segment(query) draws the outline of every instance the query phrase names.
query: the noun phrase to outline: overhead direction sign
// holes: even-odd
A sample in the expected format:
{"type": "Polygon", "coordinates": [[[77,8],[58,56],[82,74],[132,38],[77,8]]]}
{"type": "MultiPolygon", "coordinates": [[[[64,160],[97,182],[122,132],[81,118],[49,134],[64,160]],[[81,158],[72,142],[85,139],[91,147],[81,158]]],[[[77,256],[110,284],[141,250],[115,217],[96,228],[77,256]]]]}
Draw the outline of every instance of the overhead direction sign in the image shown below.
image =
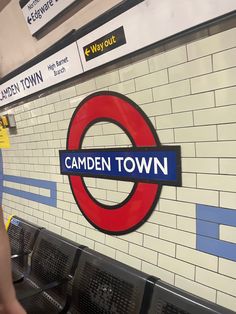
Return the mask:
{"type": "Polygon", "coordinates": [[[54,18],[60,13],[70,6],[70,5],[79,0],[68,0],[64,1],[60,0],[30,0],[23,6],[22,11],[27,24],[30,31],[32,35],[33,35],[54,18]]]}
{"type": "Polygon", "coordinates": [[[113,234],[124,234],[136,229],[145,222],[154,209],[159,197],[162,185],[181,185],[180,146],[161,146],[154,128],[146,115],[135,103],[128,98],[118,93],[105,91],[92,94],[81,102],[73,114],[69,127],[67,138],[67,149],[60,152],[60,161],[61,173],[69,176],[70,185],[76,202],[86,219],[95,227],[104,233],[113,234]],[[95,149],[82,149],[82,143],[88,129],[94,124],[102,121],[106,121],[116,124],[127,134],[133,146],[129,148],[95,149]],[[122,203],[112,206],[102,204],[92,197],[86,186],[83,177],[101,177],[118,180],[134,182],[134,186],[129,196],[122,203]]]}
{"type": "Polygon", "coordinates": [[[77,75],[83,72],[77,49],[76,43],[73,43],[64,48],[35,65],[19,74],[13,78],[6,82],[0,85],[0,106],[2,106],[12,102],[18,99],[20,99],[51,86],[57,84],[77,75]]]}
{"type": "Polygon", "coordinates": [[[84,47],[83,48],[84,53],[86,61],[88,61],[99,56],[119,47],[125,44],[126,44],[126,40],[124,30],[125,29],[121,26],[115,30],[103,36],[89,44],[84,47]]]}
{"type": "Polygon", "coordinates": [[[183,31],[236,9],[236,1],[234,0],[206,0],[202,1],[188,0],[175,1],[171,0],[145,0],[121,14],[95,29],[86,35],[78,39],[78,46],[84,71],[90,70],[109,62],[117,59],[160,41],[183,31]],[[107,54],[100,54],[95,58],[88,59],[84,52],[84,47],[88,47],[90,43],[106,35],[108,31],[120,27],[124,29],[126,44],[119,47],[119,49],[114,49],[107,54]],[[182,12],[189,12],[184,17],[182,12]]]}
{"type": "MultiPolygon", "coordinates": [[[[214,0],[214,5],[212,5],[212,0],[197,1],[193,0],[184,0],[180,1],[166,0],[144,0],[131,8],[116,16],[107,22],[101,25],[99,20],[99,27],[92,27],[94,29],[81,37],[79,29],[77,34],[79,39],[72,43],[74,51],[73,58],[67,59],[72,61],[73,67],[68,71],[64,72],[65,75],[50,78],[50,74],[62,74],[55,61],[52,61],[51,72],[42,73],[40,67],[44,62],[46,63],[47,58],[11,79],[5,82],[0,85],[0,107],[15,101],[63,81],[86,72],[135,52],[176,34],[236,10],[236,0],[214,0]],[[26,74],[30,76],[30,83],[26,77],[21,78],[28,84],[25,90],[18,79],[26,74]],[[36,83],[35,88],[27,88],[31,86],[36,79],[36,83]],[[183,11],[189,12],[183,19],[183,11]],[[45,84],[41,84],[41,77],[43,78],[45,84]],[[41,72],[34,71],[37,67],[41,72]]],[[[29,9],[36,10],[38,5],[45,5],[45,1],[39,0],[29,0],[25,6],[29,9]]],[[[74,1],[70,0],[64,1],[60,0],[56,3],[65,6],[74,1]]],[[[56,56],[60,54],[60,50],[51,57],[56,56]]],[[[53,12],[49,9],[44,12],[46,17],[46,12],[53,12]]],[[[50,0],[54,3],[57,0],[50,0]]],[[[66,47],[61,50],[63,52],[66,47]]]]}

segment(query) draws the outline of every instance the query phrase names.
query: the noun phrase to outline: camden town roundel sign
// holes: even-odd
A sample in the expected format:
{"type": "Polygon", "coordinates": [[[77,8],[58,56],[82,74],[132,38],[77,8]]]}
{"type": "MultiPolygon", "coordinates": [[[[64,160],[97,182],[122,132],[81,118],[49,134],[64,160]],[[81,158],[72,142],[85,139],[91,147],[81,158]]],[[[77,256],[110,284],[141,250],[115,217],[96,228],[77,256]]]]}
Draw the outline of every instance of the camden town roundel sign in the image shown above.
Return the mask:
{"type": "Polygon", "coordinates": [[[61,173],[69,176],[70,184],[76,203],[87,220],[96,228],[105,233],[118,235],[128,233],[136,229],[146,221],[155,207],[160,195],[162,185],[181,185],[180,146],[161,146],[154,128],[147,116],[132,100],[118,93],[105,91],[92,94],[83,100],[76,109],[70,121],[67,138],[67,149],[60,152],[60,159],[61,173]],[[132,147],[126,148],[82,149],[83,140],[89,128],[96,123],[103,121],[114,123],[124,131],[132,143],[132,147]],[[97,201],[91,194],[85,184],[84,177],[94,177],[135,182],[132,190],[124,201],[114,206],[105,205],[97,201]]]}

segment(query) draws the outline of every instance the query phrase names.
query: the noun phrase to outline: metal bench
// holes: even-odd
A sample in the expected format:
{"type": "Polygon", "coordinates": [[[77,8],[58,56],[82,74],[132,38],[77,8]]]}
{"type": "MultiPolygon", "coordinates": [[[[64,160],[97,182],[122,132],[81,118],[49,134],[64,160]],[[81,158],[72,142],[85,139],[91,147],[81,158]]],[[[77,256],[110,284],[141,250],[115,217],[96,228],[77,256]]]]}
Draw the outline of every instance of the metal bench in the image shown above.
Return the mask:
{"type": "Polygon", "coordinates": [[[28,314],[44,314],[48,313],[52,314],[62,312],[63,314],[63,309],[66,311],[67,302],[69,301],[68,293],[68,283],[73,277],[80,253],[83,247],[54,233],[43,229],[39,234],[33,251],[29,275],[22,282],[15,285],[17,297],[26,310],[28,314]]]}
{"type": "Polygon", "coordinates": [[[170,285],[159,280],[155,284],[151,303],[149,311],[146,313],[151,314],[232,314],[236,312],[234,312],[209,301],[206,300],[170,285]]]}
{"type": "Polygon", "coordinates": [[[72,302],[68,314],[96,314],[102,313],[105,314],[128,314],[147,313],[148,308],[151,295],[151,290],[153,286],[152,280],[148,278],[148,275],[124,264],[105,256],[90,249],[86,248],[81,254],[72,287],[72,302]]]}
{"type": "Polygon", "coordinates": [[[28,270],[28,262],[29,256],[32,252],[35,242],[39,233],[42,228],[21,218],[17,216],[12,216],[7,229],[8,234],[10,243],[11,251],[12,268],[12,272],[13,282],[16,283],[23,279],[28,270]]]}
{"type": "Polygon", "coordinates": [[[38,226],[33,225],[17,217],[12,217],[8,230],[12,251],[17,257],[16,269],[21,269],[21,273],[25,274],[25,265],[28,265],[28,252],[33,249],[30,271],[23,281],[15,284],[17,296],[28,314],[55,314],[59,313],[76,314],[191,314],[231,314],[236,313],[225,308],[175,287],[147,274],[90,249],[73,242],[45,229],[40,230],[38,226]],[[35,230],[35,239],[33,235],[35,230]]]}

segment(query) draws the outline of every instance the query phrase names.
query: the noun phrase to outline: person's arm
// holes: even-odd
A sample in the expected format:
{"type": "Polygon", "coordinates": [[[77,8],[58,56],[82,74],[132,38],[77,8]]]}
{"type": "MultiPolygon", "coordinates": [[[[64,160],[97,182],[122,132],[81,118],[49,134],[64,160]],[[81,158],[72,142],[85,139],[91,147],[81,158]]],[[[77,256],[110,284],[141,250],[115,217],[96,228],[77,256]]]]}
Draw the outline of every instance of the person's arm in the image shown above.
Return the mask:
{"type": "Polygon", "coordinates": [[[2,209],[0,207],[0,314],[27,314],[16,299],[14,287],[12,282],[11,265],[10,249],[8,236],[5,228],[2,209]]]}

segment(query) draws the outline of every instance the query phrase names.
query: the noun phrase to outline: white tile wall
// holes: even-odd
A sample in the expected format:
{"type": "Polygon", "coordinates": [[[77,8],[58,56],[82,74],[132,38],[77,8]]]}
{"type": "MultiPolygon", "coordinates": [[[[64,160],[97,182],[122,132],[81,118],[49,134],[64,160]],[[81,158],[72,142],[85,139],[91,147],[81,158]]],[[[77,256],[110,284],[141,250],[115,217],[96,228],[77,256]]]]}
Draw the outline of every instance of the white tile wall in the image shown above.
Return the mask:
{"type": "Polygon", "coordinates": [[[168,271],[160,267],[156,266],[153,265],[146,262],[142,262],[142,271],[146,272],[147,273],[152,274],[158,278],[162,278],[162,280],[171,284],[174,284],[174,280],[175,274],[170,271],[168,271]]]}
{"type": "Polygon", "coordinates": [[[219,291],[217,291],[217,303],[222,306],[230,309],[233,311],[235,311],[236,305],[235,297],[233,297],[227,294],[223,293],[219,291]]]}
{"type": "Polygon", "coordinates": [[[203,39],[189,44],[187,46],[188,56],[189,60],[200,58],[200,57],[217,53],[218,52],[223,51],[236,46],[236,29],[234,28],[229,30],[203,39]]]}
{"type": "Polygon", "coordinates": [[[234,104],[235,106],[236,100],[235,102],[236,96],[236,87],[228,87],[228,88],[217,90],[215,92],[216,102],[216,106],[223,106],[230,105],[234,104]]]}
{"type": "Polygon", "coordinates": [[[223,207],[235,209],[236,196],[235,193],[224,192],[220,192],[220,206],[223,207]]]}
{"type": "MultiPolygon", "coordinates": [[[[234,310],[236,306],[236,262],[197,251],[196,246],[196,204],[201,204],[236,209],[236,44],[236,28],[226,31],[153,56],[136,62],[131,61],[128,65],[95,77],[78,81],[76,85],[21,105],[11,110],[15,115],[17,123],[17,135],[11,135],[11,149],[3,151],[4,173],[10,175],[57,181],[57,208],[52,207],[7,194],[3,194],[3,204],[6,216],[13,213],[47,228],[77,242],[158,277],[181,288],[234,310]],[[139,105],[154,124],[161,142],[167,144],[181,145],[183,180],[183,187],[163,187],[158,205],[146,223],[137,230],[127,235],[117,236],[106,235],[94,229],[82,215],[72,196],[67,176],[60,176],[58,150],[65,149],[68,124],[73,111],[84,97],[100,89],[123,93],[139,105]]],[[[89,129],[83,144],[83,148],[130,146],[130,141],[120,128],[113,124],[105,122],[94,125],[89,129]]],[[[94,197],[107,204],[115,204],[124,200],[132,189],[133,183],[100,179],[87,178],[85,182],[94,197]]],[[[235,244],[235,227],[220,226],[220,238],[235,244]]],[[[4,182],[7,186],[48,196],[48,190],[4,182]]]]}
{"type": "Polygon", "coordinates": [[[144,237],[144,247],[146,247],[156,251],[162,253],[172,256],[175,256],[175,251],[176,245],[173,243],[163,240],[159,238],[155,238],[147,235],[145,236],[144,237]]]}
{"type": "Polygon", "coordinates": [[[207,56],[207,57],[202,58],[179,65],[169,68],[169,76],[170,82],[178,81],[193,77],[198,76],[212,72],[212,65],[211,56],[207,56]]]}
{"type": "Polygon", "coordinates": [[[236,62],[235,58],[236,54],[236,48],[233,48],[213,55],[213,65],[214,71],[216,71],[232,67],[236,66],[236,62]]]}
{"type": "Polygon", "coordinates": [[[202,204],[216,206],[220,205],[218,203],[218,201],[219,193],[216,191],[208,189],[195,189],[186,187],[182,188],[184,187],[180,188],[178,188],[177,195],[177,199],[181,201],[191,202],[195,202],[197,204],[202,204]]]}
{"type": "Polygon", "coordinates": [[[190,111],[201,109],[204,109],[215,106],[214,96],[214,92],[205,92],[207,93],[203,93],[185,96],[183,97],[175,98],[172,100],[173,112],[190,111]]]}
{"type": "Polygon", "coordinates": [[[202,92],[233,86],[236,84],[236,68],[231,68],[229,69],[220,71],[205,75],[194,78],[191,79],[191,87],[193,94],[197,93],[202,92]]]}
{"type": "Polygon", "coordinates": [[[216,290],[213,289],[205,286],[201,284],[194,282],[193,281],[182,277],[177,275],[175,281],[176,285],[182,289],[189,292],[201,297],[207,299],[212,302],[215,302],[216,300],[216,290]]]}
{"type": "Polygon", "coordinates": [[[236,228],[234,227],[224,225],[220,225],[220,239],[224,241],[231,242],[236,244],[236,228]]]}
{"type": "Polygon", "coordinates": [[[176,229],[160,226],[160,238],[165,240],[167,241],[171,241],[172,243],[181,244],[188,247],[195,248],[196,242],[196,238],[195,234],[191,233],[176,229]]]}
{"type": "Polygon", "coordinates": [[[162,70],[160,71],[145,75],[135,79],[135,83],[137,91],[140,90],[146,89],[151,87],[155,87],[161,85],[167,84],[168,82],[168,77],[167,70],[162,70]]]}
{"type": "Polygon", "coordinates": [[[141,77],[149,73],[149,69],[148,62],[147,60],[143,60],[143,61],[135,63],[123,68],[119,69],[120,77],[120,78],[122,82],[128,80],[136,78],[140,76],[141,77]]]}
{"type": "Polygon", "coordinates": [[[180,81],[172,83],[157,87],[153,88],[153,92],[154,100],[157,101],[163,100],[166,99],[178,97],[191,94],[190,93],[190,84],[189,80],[182,80],[184,81],[180,81]]]}
{"type": "Polygon", "coordinates": [[[210,109],[201,110],[194,112],[194,121],[195,125],[205,125],[216,124],[231,123],[235,122],[234,116],[235,118],[236,114],[236,109],[235,104],[231,106],[221,107],[210,109]]]}
{"type": "Polygon", "coordinates": [[[196,270],[196,281],[203,284],[207,286],[215,289],[235,297],[236,295],[236,283],[235,279],[228,277],[224,276],[220,274],[197,267],[196,270]]]}
{"type": "Polygon", "coordinates": [[[186,62],[187,62],[187,58],[186,47],[181,47],[177,48],[167,52],[159,54],[159,55],[152,57],[147,61],[149,61],[150,71],[152,72],[168,68],[172,66],[186,62]]]}
{"type": "Polygon", "coordinates": [[[192,280],[194,279],[195,267],[195,266],[185,262],[179,260],[175,258],[170,257],[163,254],[160,254],[158,261],[158,266],[171,271],[176,274],[186,277],[192,280]]]}
{"type": "Polygon", "coordinates": [[[192,264],[194,265],[198,265],[200,267],[217,272],[218,266],[218,258],[215,256],[207,254],[202,252],[198,252],[195,250],[181,245],[177,245],[176,256],[179,259],[192,264]]]}

